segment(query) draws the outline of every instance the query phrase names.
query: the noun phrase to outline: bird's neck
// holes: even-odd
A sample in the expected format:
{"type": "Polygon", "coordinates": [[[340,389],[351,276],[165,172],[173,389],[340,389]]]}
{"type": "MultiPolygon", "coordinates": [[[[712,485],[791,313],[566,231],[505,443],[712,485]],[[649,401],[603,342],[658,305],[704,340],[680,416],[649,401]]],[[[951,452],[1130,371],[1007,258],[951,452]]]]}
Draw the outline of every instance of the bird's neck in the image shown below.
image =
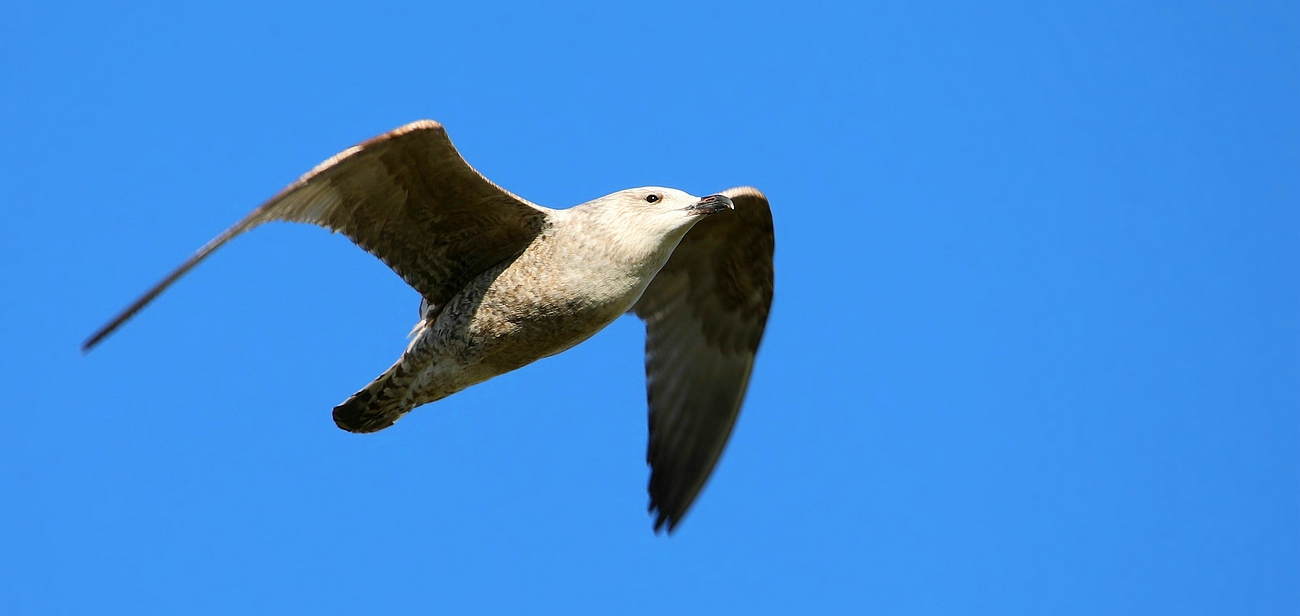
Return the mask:
{"type": "Polygon", "coordinates": [[[627,227],[607,220],[575,217],[556,225],[554,236],[555,248],[567,271],[567,278],[604,300],[623,305],[622,310],[629,308],[665,263],[688,229],[684,228],[667,236],[647,236],[627,227]]]}

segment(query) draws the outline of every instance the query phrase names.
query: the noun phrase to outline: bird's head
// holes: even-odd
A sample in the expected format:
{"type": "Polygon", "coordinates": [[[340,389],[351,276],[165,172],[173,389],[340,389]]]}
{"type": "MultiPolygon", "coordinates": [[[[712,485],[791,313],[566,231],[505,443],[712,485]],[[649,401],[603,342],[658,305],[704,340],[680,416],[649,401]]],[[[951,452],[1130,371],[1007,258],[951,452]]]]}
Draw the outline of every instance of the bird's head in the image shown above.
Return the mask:
{"type": "Polygon", "coordinates": [[[618,246],[619,252],[634,261],[665,259],[692,226],[707,216],[734,209],[733,201],[724,195],[713,195],[701,198],[676,189],[660,187],[641,187],[616,192],[583,204],[574,209],[576,213],[581,212],[583,224],[599,230],[592,234],[601,242],[618,246]]]}
{"type": "Polygon", "coordinates": [[[582,205],[594,217],[599,219],[614,230],[624,229],[639,236],[661,240],[670,238],[678,239],[694,224],[706,216],[734,209],[732,200],[723,195],[713,195],[701,198],[676,189],[660,187],[642,187],[615,192],[582,205]]]}

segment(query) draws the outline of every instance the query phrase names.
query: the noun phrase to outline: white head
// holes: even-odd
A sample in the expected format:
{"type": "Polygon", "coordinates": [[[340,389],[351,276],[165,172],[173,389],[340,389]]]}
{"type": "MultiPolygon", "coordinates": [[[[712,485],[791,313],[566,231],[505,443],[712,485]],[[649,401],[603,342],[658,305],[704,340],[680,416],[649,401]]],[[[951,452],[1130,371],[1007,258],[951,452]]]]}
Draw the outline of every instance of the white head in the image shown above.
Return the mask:
{"type": "Polygon", "coordinates": [[[684,235],[698,221],[709,215],[734,209],[732,200],[722,194],[700,198],[676,189],[660,187],[643,187],[624,190],[607,195],[573,208],[571,212],[582,219],[582,224],[592,229],[599,240],[633,261],[660,261],[660,266],[684,235]]]}

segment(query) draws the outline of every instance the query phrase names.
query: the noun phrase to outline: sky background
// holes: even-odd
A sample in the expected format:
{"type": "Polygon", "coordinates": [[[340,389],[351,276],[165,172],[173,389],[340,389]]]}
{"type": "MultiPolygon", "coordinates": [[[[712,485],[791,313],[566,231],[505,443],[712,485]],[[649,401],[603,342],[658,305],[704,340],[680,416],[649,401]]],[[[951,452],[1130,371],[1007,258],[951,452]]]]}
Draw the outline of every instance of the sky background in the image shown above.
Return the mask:
{"type": "Polygon", "coordinates": [[[0,346],[0,418],[0,611],[6,614],[465,613],[1293,614],[1300,610],[1300,7],[1295,3],[863,3],[717,4],[499,3],[41,3],[7,2],[0,20],[0,346]],[[655,537],[647,514],[642,324],[627,317],[579,347],[418,410],[389,431],[362,437],[337,430],[329,411],[398,357],[419,298],[375,258],[312,226],[265,226],[224,248],[88,357],[77,349],[87,335],[199,246],[316,163],[357,142],[418,118],[439,119],[469,162],[502,186],[540,204],[562,208],[623,188],[657,183],[701,194],[750,183],[770,196],[777,234],[775,302],[742,416],[715,475],[676,534],[655,537]]]}

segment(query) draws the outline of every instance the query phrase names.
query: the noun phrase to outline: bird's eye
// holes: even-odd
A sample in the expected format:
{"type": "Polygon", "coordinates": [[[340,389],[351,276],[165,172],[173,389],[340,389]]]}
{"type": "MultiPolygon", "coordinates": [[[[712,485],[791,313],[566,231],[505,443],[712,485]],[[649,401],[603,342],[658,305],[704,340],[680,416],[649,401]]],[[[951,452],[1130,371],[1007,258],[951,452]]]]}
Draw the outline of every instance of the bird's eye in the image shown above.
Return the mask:
{"type": "Polygon", "coordinates": [[[658,202],[661,198],[658,194],[651,194],[647,196],[646,195],[645,200],[649,203],[654,203],[658,202]]]}

